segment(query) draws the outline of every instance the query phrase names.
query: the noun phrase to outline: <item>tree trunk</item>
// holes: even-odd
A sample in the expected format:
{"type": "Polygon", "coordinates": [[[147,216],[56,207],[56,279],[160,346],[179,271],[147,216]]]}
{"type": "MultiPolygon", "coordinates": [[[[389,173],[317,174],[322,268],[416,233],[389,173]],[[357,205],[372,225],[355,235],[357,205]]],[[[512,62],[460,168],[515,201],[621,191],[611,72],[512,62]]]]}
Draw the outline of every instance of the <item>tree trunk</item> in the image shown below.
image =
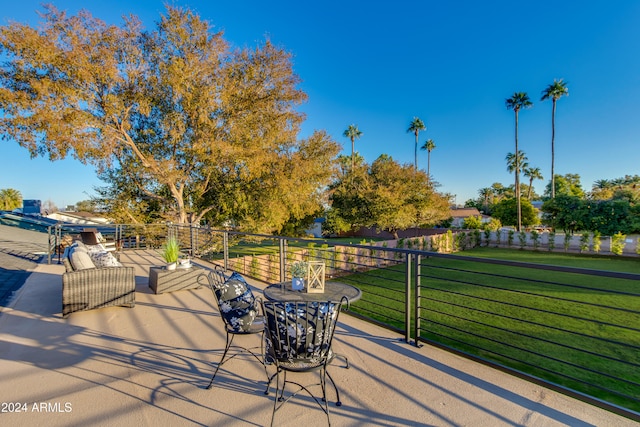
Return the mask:
{"type": "Polygon", "coordinates": [[[555,183],[554,162],[555,150],[554,146],[555,134],[555,119],[556,103],[556,99],[552,97],[552,130],[551,153],[551,199],[555,198],[555,183]]]}
{"type": "Polygon", "coordinates": [[[519,172],[518,149],[518,110],[516,107],[515,112],[515,189],[515,193],[517,204],[517,231],[520,232],[521,230],[521,202],[520,198],[519,177],[519,172]]]}

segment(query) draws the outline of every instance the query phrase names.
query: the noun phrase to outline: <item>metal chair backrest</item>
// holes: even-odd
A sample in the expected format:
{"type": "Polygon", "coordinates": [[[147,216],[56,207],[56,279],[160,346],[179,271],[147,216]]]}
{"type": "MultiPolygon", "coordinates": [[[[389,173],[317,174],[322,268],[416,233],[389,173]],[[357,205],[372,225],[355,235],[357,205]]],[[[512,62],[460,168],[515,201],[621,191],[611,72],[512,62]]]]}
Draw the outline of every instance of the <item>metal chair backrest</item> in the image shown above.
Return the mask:
{"type": "MultiPolygon", "coordinates": [[[[331,355],[331,345],[340,310],[344,301],[337,302],[328,301],[322,302],[302,301],[263,301],[263,311],[265,318],[265,331],[267,335],[267,357],[273,357],[276,363],[281,362],[297,371],[316,368],[327,363],[331,355]],[[300,363],[300,366],[295,367],[290,363],[300,363]]],[[[282,368],[287,369],[286,365],[282,368]]]]}

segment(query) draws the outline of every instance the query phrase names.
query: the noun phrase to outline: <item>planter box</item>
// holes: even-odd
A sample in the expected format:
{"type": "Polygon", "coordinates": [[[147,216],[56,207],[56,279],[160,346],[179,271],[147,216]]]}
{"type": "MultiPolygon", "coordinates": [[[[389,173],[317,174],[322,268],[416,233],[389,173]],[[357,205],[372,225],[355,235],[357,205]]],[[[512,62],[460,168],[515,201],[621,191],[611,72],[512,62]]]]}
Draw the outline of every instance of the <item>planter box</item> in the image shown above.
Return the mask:
{"type": "Polygon", "coordinates": [[[195,266],[185,269],[166,270],[165,267],[155,266],[151,266],[149,273],[149,287],[157,294],[187,289],[194,289],[203,286],[207,282],[199,283],[197,279],[199,275],[205,273],[204,269],[195,266]]]}

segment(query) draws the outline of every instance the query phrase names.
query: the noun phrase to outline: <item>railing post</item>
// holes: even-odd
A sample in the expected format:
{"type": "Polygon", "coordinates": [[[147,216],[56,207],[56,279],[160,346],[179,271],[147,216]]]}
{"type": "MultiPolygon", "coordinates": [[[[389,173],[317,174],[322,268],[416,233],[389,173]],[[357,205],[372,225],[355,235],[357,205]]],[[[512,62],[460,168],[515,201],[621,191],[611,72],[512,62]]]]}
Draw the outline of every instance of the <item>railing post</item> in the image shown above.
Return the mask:
{"type": "Polygon", "coordinates": [[[189,224],[190,236],[191,257],[195,257],[197,255],[198,251],[197,243],[198,239],[198,229],[194,226],[193,222],[189,224]]]}
{"type": "Polygon", "coordinates": [[[229,258],[228,237],[228,232],[224,230],[223,235],[223,253],[224,265],[224,269],[226,272],[229,268],[229,258]]]}
{"type": "Polygon", "coordinates": [[[285,282],[286,278],[286,240],[282,238],[279,238],[280,272],[280,283],[285,282]]]}
{"type": "Polygon", "coordinates": [[[415,331],[414,344],[417,348],[422,346],[419,341],[421,328],[420,325],[421,321],[420,304],[420,298],[421,294],[420,290],[421,282],[421,254],[415,254],[413,258],[414,262],[414,315],[415,331]]]}
{"type": "Polygon", "coordinates": [[[52,226],[49,226],[47,227],[48,231],[48,258],[47,263],[50,264],[51,264],[51,254],[52,250],[51,235],[52,226]]]}
{"type": "Polygon", "coordinates": [[[406,266],[405,283],[405,340],[408,344],[411,338],[410,334],[411,324],[411,279],[412,277],[411,270],[412,253],[406,253],[405,268],[406,266]]]}
{"type": "Polygon", "coordinates": [[[56,232],[55,234],[56,236],[54,248],[58,248],[58,264],[61,264],[61,252],[60,254],[59,246],[61,243],[62,226],[58,223],[56,226],[56,232]]]}

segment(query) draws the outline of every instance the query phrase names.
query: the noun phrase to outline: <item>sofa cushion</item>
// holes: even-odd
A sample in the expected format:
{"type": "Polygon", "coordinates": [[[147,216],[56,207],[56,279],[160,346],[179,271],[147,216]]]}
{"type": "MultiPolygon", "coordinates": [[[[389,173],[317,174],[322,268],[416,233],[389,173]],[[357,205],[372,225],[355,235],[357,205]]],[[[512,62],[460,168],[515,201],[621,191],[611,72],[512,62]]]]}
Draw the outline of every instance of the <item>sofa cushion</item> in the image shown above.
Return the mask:
{"type": "Polygon", "coordinates": [[[96,267],[121,267],[122,265],[112,254],[106,251],[103,250],[99,251],[90,251],[88,254],[96,267]]]}
{"type": "Polygon", "coordinates": [[[86,269],[95,268],[95,265],[87,252],[82,250],[77,250],[77,248],[71,252],[70,257],[70,262],[74,270],[82,270],[86,269]]]}

